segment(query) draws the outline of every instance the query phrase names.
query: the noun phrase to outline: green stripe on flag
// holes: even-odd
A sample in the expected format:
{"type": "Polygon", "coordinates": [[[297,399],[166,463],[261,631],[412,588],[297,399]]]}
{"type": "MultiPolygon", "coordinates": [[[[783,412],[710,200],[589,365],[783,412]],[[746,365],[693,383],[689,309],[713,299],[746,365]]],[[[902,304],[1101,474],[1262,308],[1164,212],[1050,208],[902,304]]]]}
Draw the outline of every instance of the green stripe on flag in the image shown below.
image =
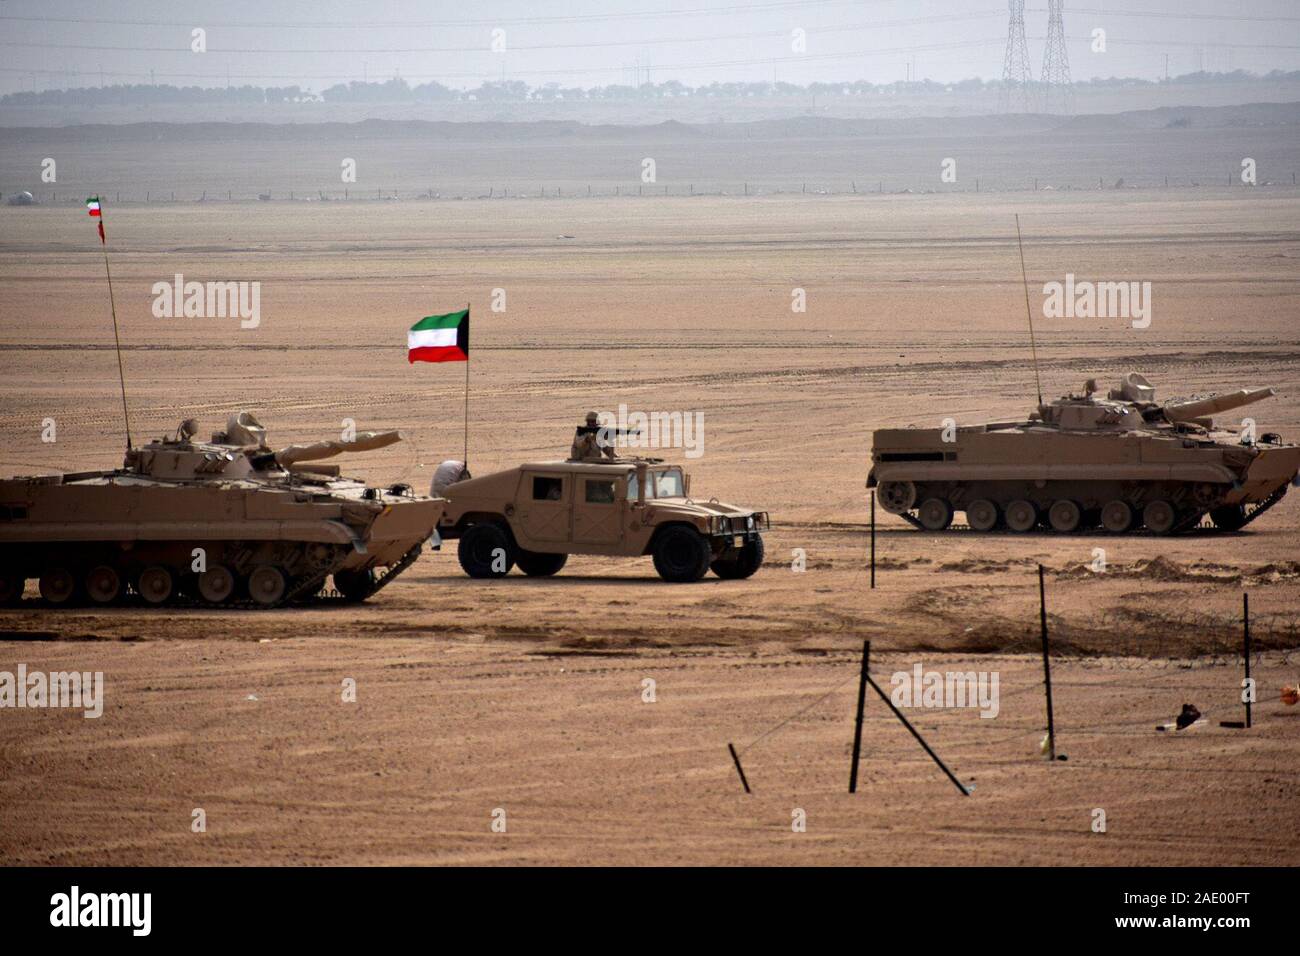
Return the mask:
{"type": "Polygon", "coordinates": [[[468,310],[462,310],[452,313],[425,317],[411,327],[411,331],[421,331],[456,328],[468,318],[468,310]]]}

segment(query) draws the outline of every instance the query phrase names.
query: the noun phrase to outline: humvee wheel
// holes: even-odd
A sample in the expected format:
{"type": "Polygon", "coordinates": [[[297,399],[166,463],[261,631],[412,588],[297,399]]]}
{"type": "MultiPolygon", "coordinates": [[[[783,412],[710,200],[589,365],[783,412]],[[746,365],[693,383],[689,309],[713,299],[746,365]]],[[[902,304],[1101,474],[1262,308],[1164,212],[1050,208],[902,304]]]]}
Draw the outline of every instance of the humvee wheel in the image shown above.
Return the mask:
{"type": "Polygon", "coordinates": [[[1132,527],[1135,519],[1134,510],[1130,504],[1123,500],[1116,499],[1109,502],[1102,507],[1100,516],[1102,525],[1108,532],[1120,534],[1128,532],[1132,527]]]}
{"type": "Polygon", "coordinates": [[[1034,503],[1021,499],[1010,502],[1005,509],[1005,520],[1008,528],[1015,532],[1024,533],[1033,529],[1038,521],[1038,510],[1034,503]]]}
{"type": "Polygon", "coordinates": [[[923,527],[932,531],[942,531],[950,526],[953,518],[953,510],[950,504],[945,499],[937,498],[929,498],[922,502],[918,511],[918,517],[923,527]]]}
{"type": "Polygon", "coordinates": [[[60,567],[46,569],[41,575],[39,581],[39,588],[42,598],[48,603],[54,605],[65,605],[71,602],[75,592],[75,578],[67,569],[60,567]]]}
{"type": "Polygon", "coordinates": [[[700,533],[693,528],[682,525],[665,527],[657,538],[653,558],[656,570],[665,581],[687,583],[700,580],[709,569],[712,555],[709,543],[700,533]]]}
{"type": "Polygon", "coordinates": [[[559,572],[566,565],[568,554],[563,554],[531,552],[520,548],[516,556],[516,564],[523,573],[529,576],[550,576],[559,572]]]}
{"type": "Polygon", "coordinates": [[[884,510],[889,513],[896,514],[903,514],[912,508],[915,503],[917,493],[915,484],[909,481],[887,481],[880,484],[877,495],[884,510]]]}
{"type": "Polygon", "coordinates": [[[997,506],[991,501],[987,499],[977,499],[969,504],[966,509],[966,516],[967,524],[974,530],[982,532],[989,531],[996,527],[999,519],[999,512],[997,506]]]}
{"type": "Polygon", "coordinates": [[[725,558],[718,558],[709,566],[717,576],[726,580],[738,580],[749,577],[763,565],[763,535],[756,534],[753,541],[746,541],[744,547],[725,558]]]}
{"type": "Polygon", "coordinates": [[[1143,510],[1143,522],[1147,529],[1156,534],[1166,534],[1170,532],[1177,522],[1177,513],[1172,504],[1162,499],[1157,499],[1148,503],[1143,510]]]}
{"type": "Polygon", "coordinates": [[[173,574],[163,566],[155,565],[144,569],[141,573],[137,582],[137,590],[144,601],[152,605],[163,604],[171,598],[175,589],[173,574]]]}
{"type": "Polygon", "coordinates": [[[474,524],[461,536],[458,547],[458,557],[464,571],[472,578],[505,577],[515,562],[515,551],[506,533],[500,526],[493,524],[474,524]]]}
{"type": "Polygon", "coordinates": [[[6,569],[0,569],[0,606],[13,606],[21,602],[25,584],[25,580],[18,571],[6,569]]]}
{"type": "Polygon", "coordinates": [[[1212,521],[1217,528],[1224,531],[1237,531],[1247,522],[1243,505],[1226,505],[1211,510],[1210,515],[1212,521]]]}
{"type": "Polygon", "coordinates": [[[282,570],[274,565],[260,565],[250,573],[247,582],[249,596],[256,603],[267,606],[274,605],[282,599],[287,589],[287,580],[282,570]]]}
{"type": "Polygon", "coordinates": [[[348,602],[362,602],[369,594],[374,584],[373,570],[367,569],[358,571],[339,571],[334,573],[333,578],[334,587],[348,602]]]}
{"type": "Polygon", "coordinates": [[[107,604],[113,602],[120,596],[122,589],[122,582],[119,573],[109,565],[100,565],[93,568],[87,573],[84,584],[85,592],[89,599],[95,604],[107,604]]]}
{"type": "Polygon", "coordinates": [[[1078,530],[1082,521],[1082,512],[1077,503],[1068,499],[1060,499],[1053,503],[1049,509],[1048,516],[1049,523],[1053,530],[1063,533],[1070,533],[1078,530]]]}
{"type": "Polygon", "coordinates": [[[199,575],[197,581],[197,593],[209,604],[219,604],[227,600],[234,591],[236,580],[234,575],[229,569],[222,565],[213,565],[199,575]]]}

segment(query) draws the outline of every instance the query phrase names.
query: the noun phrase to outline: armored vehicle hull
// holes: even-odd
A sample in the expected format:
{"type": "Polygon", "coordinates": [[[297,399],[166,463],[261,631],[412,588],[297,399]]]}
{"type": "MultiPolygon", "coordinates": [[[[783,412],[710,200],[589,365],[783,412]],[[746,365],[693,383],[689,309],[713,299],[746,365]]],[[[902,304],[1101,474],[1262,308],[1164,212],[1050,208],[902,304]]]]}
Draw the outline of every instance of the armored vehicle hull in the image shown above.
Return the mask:
{"type": "Polygon", "coordinates": [[[1065,532],[1096,527],[1117,533],[1142,529],[1164,534],[1193,529],[1208,515],[1219,530],[1237,530],[1280,501],[1300,470],[1300,448],[1268,433],[1258,438],[1216,428],[1204,415],[1266,398],[1273,390],[1236,393],[1196,402],[1156,405],[1146,380],[1132,374],[1107,399],[1093,398],[1092,390],[1045,405],[1028,420],[939,429],[888,429],[875,431],[872,468],[868,480],[884,509],[928,530],[948,528],[956,512],[964,512],[971,529],[1028,532],[1042,527],[1065,532]]]}
{"type": "Polygon", "coordinates": [[[0,601],[12,604],[21,598],[26,580],[36,578],[42,598],[50,605],[109,604],[130,598],[148,605],[188,603],[268,608],[317,597],[332,575],[335,591],[348,600],[364,600],[412,563],[434,531],[445,502],[416,496],[403,485],[383,490],[338,475],[336,467],[306,464],[344,451],[367,450],[399,439],[394,433],[270,452],[261,442],[260,424],[247,415],[233,417],[228,431],[203,444],[183,434],[130,451],[122,470],[0,480],[0,601]],[[251,435],[231,433],[252,428],[251,435]]]}

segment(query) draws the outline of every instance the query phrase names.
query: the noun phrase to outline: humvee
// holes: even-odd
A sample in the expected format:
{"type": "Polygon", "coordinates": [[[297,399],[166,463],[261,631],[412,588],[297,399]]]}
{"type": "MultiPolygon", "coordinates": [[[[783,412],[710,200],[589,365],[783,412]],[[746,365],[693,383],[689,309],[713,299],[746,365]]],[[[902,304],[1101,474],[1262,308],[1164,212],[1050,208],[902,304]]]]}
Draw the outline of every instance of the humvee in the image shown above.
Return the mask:
{"type": "Polygon", "coordinates": [[[770,528],[768,514],[710,500],[702,503],[689,497],[690,480],[680,467],[657,459],[605,458],[532,463],[478,478],[469,478],[441,487],[448,504],[437,528],[442,539],[459,539],[458,554],[462,568],[471,578],[504,577],[515,565],[528,576],[550,576],[562,570],[570,554],[618,556],[651,556],[659,576],[670,582],[696,582],[710,570],[723,579],[747,578],[760,568],[764,555],[762,532],[770,528]]]}

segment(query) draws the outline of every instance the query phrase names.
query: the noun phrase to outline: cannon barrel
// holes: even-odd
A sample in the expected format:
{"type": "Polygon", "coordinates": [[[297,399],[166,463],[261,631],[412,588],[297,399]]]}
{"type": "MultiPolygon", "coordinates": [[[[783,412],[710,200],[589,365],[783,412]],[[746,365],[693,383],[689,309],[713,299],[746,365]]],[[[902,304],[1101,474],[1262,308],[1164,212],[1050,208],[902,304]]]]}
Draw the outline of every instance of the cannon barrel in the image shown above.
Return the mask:
{"type": "Polygon", "coordinates": [[[346,452],[361,451],[370,451],[385,447],[401,440],[401,434],[396,431],[360,433],[352,441],[325,441],[304,445],[291,445],[274,453],[276,462],[283,467],[306,461],[313,461],[332,457],[346,452]]]}
{"type": "Polygon", "coordinates": [[[1253,403],[1276,394],[1272,387],[1253,389],[1244,389],[1229,393],[1225,393],[1194,401],[1167,404],[1163,407],[1166,418],[1172,421],[1189,421],[1201,418],[1253,403]]]}

